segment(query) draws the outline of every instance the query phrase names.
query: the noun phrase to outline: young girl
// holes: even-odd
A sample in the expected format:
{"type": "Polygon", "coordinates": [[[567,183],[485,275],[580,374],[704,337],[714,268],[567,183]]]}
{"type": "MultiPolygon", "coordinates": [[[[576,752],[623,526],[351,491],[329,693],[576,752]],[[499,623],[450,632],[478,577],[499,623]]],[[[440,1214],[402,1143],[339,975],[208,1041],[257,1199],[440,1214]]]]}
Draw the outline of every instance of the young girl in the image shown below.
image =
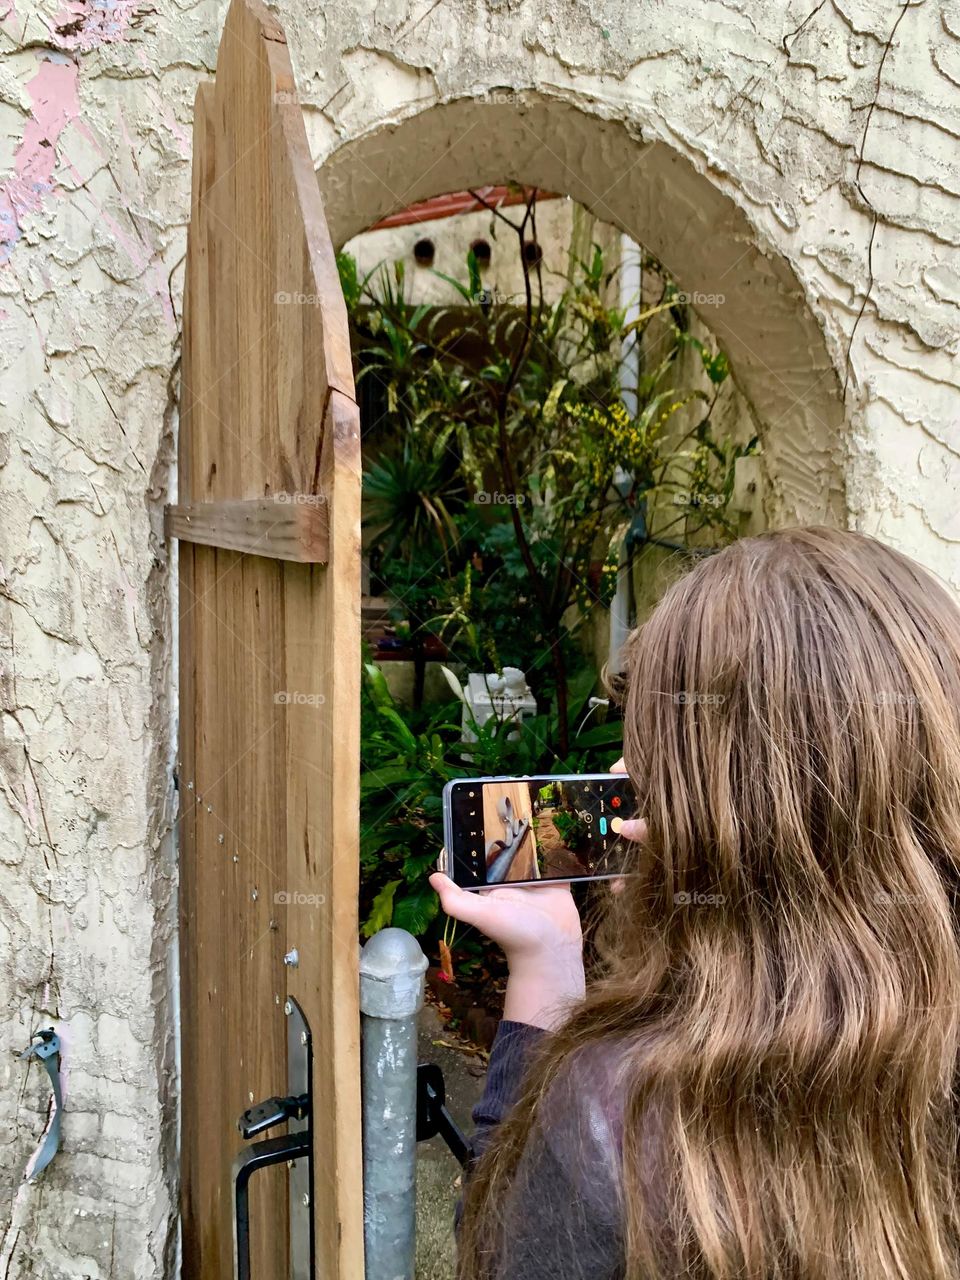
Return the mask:
{"type": "Polygon", "coordinates": [[[481,1156],[468,1183],[459,1240],[461,1280],[677,1280],[956,1280],[959,1275],[955,1086],[960,1024],[960,950],[955,912],[960,844],[960,610],[946,591],[908,558],[865,536],[810,527],[736,543],[702,562],[671,589],[629,644],[624,761],[639,796],[634,871],[608,899],[599,938],[600,968],[585,987],[579,917],[568,888],[555,885],[467,894],[442,875],[431,878],[447,913],[482,930],[505,949],[510,969],[505,1011],[477,1116],[481,1156]]]}

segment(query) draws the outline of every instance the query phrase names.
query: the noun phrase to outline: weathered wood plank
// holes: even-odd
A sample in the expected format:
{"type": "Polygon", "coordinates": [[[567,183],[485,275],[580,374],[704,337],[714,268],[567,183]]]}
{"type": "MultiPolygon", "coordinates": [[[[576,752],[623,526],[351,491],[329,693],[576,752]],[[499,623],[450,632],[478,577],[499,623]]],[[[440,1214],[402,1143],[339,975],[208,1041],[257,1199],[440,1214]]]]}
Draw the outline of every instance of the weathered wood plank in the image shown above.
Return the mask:
{"type": "MultiPolygon", "coordinates": [[[[317,1098],[337,1098],[341,1105],[321,1108],[314,1118],[317,1150],[339,1152],[337,1160],[319,1160],[314,1168],[317,1203],[343,1204],[354,1186],[362,1185],[361,1149],[355,1118],[360,1107],[359,1040],[358,891],[360,638],[359,413],[356,404],[335,391],[330,398],[321,463],[322,487],[330,496],[330,562],[327,568],[287,565],[286,668],[290,701],[287,710],[287,807],[288,939],[301,955],[301,965],[288,976],[288,991],[306,1008],[318,1009],[326,1039],[315,1059],[314,1087],[317,1098]]],[[[315,1217],[318,1257],[362,1256],[362,1219],[352,1212],[335,1219],[326,1212],[315,1217]]]]}
{"type": "MultiPolygon", "coordinates": [[[[256,0],[233,0],[223,31],[215,84],[198,92],[194,133],[194,177],[186,272],[178,502],[167,514],[168,533],[180,539],[181,853],[183,1104],[183,1280],[220,1280],[233,1274],[231,1164],[241,1144],[235,1119],[252,1101],[286,1090],[285,996],[295,996],[313,1029],[317,1094],[314,1217],[319,1269],[324,1280],[356,1280],[363,1275],[357,943],[359,716],[359,435],[345,311],[282,30],[256,0]],[[296,946],[300,968],[286,968],[282,956],[296,946]],[[278,493],[310,496],[310,501],[277,502],[278,493]]],[[[256,1176],[252,1198],[253,1271],[259,1280],[287,1280],[287,1174],[280,1168],[256,1176]]]]}
{"type": "Polygon", "coordinates": [[[257,499],[167,505],[164,512],[165,532],[167,537],[270,558],[322,564],[327,560],[327,502],[323,495],[295,494],[257,499]]]}

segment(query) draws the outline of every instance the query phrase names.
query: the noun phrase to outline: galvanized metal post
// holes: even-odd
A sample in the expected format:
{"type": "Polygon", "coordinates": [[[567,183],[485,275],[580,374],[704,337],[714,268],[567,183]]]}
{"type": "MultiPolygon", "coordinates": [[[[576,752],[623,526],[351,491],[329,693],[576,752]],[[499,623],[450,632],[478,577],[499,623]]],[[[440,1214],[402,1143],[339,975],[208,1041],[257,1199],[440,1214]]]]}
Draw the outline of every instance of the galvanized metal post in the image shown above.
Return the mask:
{"type": "Polygon", "coordinates": [[[416,1183],[417,1014],[422,1006],[427,960],[414,937],[399,928],[387,928],[374,935],[362,949],[360,961],[360,1000],[362,1016],[362,1070],[365,1280],[414,1280],[416,1183]]]}

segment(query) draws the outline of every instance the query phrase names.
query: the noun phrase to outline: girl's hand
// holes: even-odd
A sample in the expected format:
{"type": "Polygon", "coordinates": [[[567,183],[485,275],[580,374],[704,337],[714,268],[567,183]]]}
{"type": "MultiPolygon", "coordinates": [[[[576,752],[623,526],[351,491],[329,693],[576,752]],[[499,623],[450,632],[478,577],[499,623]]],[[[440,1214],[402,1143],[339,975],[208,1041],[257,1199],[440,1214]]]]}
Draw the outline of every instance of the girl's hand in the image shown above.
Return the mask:
{"type": "MultiPolygon", "coordinates": [[[[430,875],[430,883],[439,896],[446,915],[481,930],[504,950],[510,969],[504,1011],[504,1018],[550,1029],[562,1022],[569,1008],[583,998],[585,988],[582,949],[583,945],[580,917],[568,884],[543,881],[532,887],[499,887],[478,891],[466,891],[440,872],[430,875]]],[[[624,820],[620,833],[628,840],[644,840],[647,824],[641,819],[624,820]]],[[[626,773],[622,758],[613,766],[611,772],[626,773]]],[[[623,881],[612,881],[614,892],[623,881]]]]}
{"type": "Polygon", "coordinates": [[[543,882],[534,887],[497,887],[479,891],[468,891],[459,887],[447,876],[438,872],[430,876],[430,884],[438,894],[447,915],[479,929],[502,948],[511,966],[522,960],[550,961],[551,957],[582,954],[582,937],[580,917],[568,884],[543,882]]]}
{"type": "Polygon", "coordinates": [[[501,946],[508,959],[509,973],[503,1018],[551,1030],[562,1022],[569,1008],[583,998],[585,988],[580,917],[568,884],[541,883],[535,887],[499,887],[480,892],[463,890],[441,872],[432,874],[429,881],[438,894],[447,915],[476,927],[501,946]]]}

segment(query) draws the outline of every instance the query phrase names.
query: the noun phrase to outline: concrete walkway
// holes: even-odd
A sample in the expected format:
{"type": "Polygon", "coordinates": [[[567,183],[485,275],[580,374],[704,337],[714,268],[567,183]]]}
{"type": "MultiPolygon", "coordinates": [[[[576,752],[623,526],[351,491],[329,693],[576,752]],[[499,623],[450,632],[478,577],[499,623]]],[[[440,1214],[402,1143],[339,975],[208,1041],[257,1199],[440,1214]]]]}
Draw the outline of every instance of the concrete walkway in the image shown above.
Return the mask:
{"type": "MultiPolygon", "coordinates": [[[[454,1207],[460,1193],[460,1166],[440,1138],[419,1144],[417,1183],[417,1249],[416,1280],[453,1280],[455,1269],[455,1245],[453,1233],[454,1207]]],[[[444,1073],[447,1104],[458,1124],[468,1133],[472,1130],[470,1112],[482,1092],[485,1070],[482,1060],[457,1050],[433,1044],[435,1040],[453,1041],[455,1037],[447,1031],[434,1008],[427,1004],[419,1017],[419,1062],[436,1062],[444,1073]]]]}

